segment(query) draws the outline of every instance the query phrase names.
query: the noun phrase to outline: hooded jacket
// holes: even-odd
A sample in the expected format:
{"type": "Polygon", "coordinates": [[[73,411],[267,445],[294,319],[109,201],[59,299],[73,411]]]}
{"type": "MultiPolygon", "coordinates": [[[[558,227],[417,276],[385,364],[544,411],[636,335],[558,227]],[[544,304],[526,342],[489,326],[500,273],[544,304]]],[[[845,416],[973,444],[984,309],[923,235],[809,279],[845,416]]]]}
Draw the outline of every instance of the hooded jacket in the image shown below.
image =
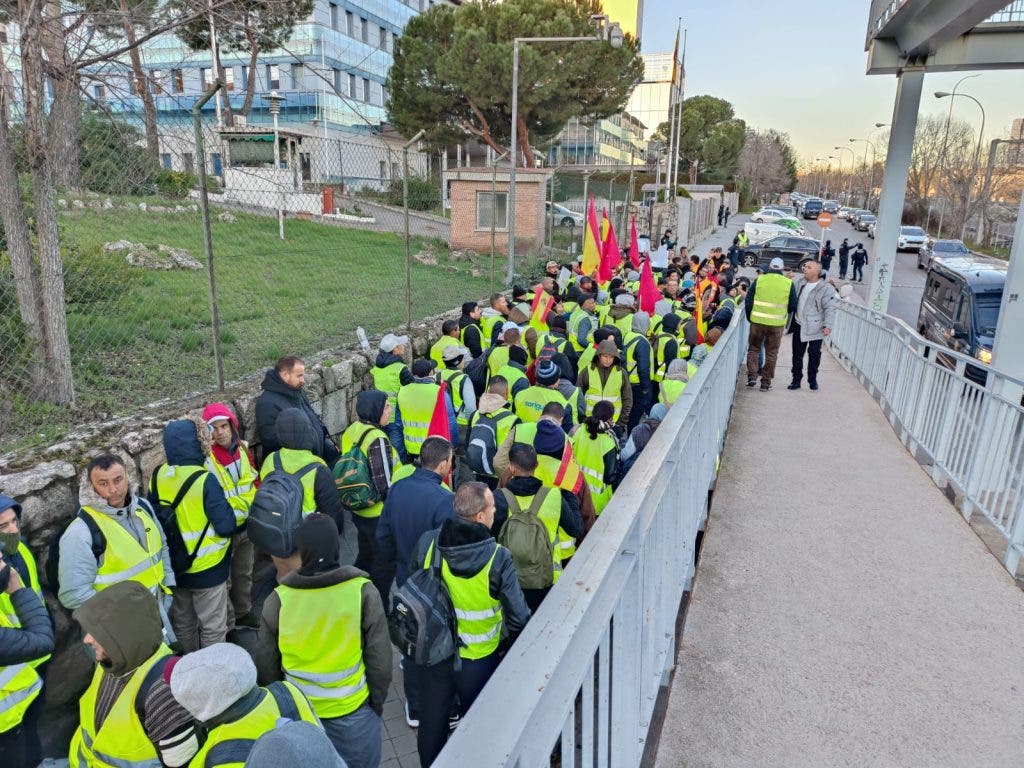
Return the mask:
{"type": "MultiPolygon", "coordinates": [[[[167,423],[163,436],[163,445],[168,465],[179,467],[199,467],[206,473],[202,487],[204,512],[214,533],[222,537],[231,537],[236,531],[237,524],[234,511],[227,502],[222,486],[214,474],[205,469],[205,459],[194,421],[183,419],[167,423]]],[[[223,583],[227,580],[231,558],[227,555],[215,566],[199,573],[189,574],[176,574],[177,586],[191,589],[204,589],[223,583]]],[[[152,506],[158,501],[150,495],[149,501],[152,506]]],[[[163,500],[169,502],[169,497],[163,500]]]]}
{"type": "MultiPolygon", "coordinates": [[[[202,420],[207,423],[219,415],[227,418],[232,427],[232,441],[230,446],[227,450],[216,443],[211,443],[211,455],[218,464],[227,468],[232,473],[237,483],[238,465],[241,459],[241,451],[246,451],[251,466],[258,468],[252,452],[245,442],[241,440],[239,426],[237,418],[230,408],[222,403],[211,403],[205,407],[202,413],[202,420]]],[[[254,484],[256,488],[260,487],[258,476],[254,484]]]]}
{"type": "Polygon", "coordinates": [[[492,598],[501,601],[504,627],[508,630],[510,644],[525,626],[531,614],[525,602],[510,552],[496,542],[488,528],[482,524],[454,517],[443,523],[439,529],[424,533],[417,544],[413,568],[423,568],[427,551],[436,536],[439,551],[453,574],[460,577],[467,578],[477,575],[494,555],[494,559],[489,576],[489,590],[492,598]]]}
{"type": "Polygon", "coordinates": [[[329,466],[333,466],[339,457],[338,450],[331,440],[321,420],[313,410],[305,393],[302,388],[292,388],[285,383],[276,369],[272,368],[267,371],[261,386],[263,391],[255,401],[255,415],[257,434],[262,447],[262,455],[265,456],[281,448],[281,441],[276,430],[276,421],[279,414],[287,408],[296,408],[303,412],[309,421],[315,437],[313,452],[325,460],[329,466]]]}
{"type": "MultiPolygon", "coordinates": [[[[309,421],[299,409],[290,408],[280,412],[274,429],[280,438],[282,449],[303,450],[316,454],[317,435],[309,421]]],[[[318,464],[314,471],[314,494],[317,511],[329,516],[334,520],[339,532],[343,532],[343,510],[330,467],[318,464]]],[[[263,477],[271,471],[272,465],[267,463],[271,461],[268,455],[264,462],[261,472],[263,477]]]]}
{"type": "Polygon", "coordinates": [[[468,314],[463,313],[459,319],[460,336],[463,344],[470,350],[471,357],[475,358],[480,356],[483,352],[483,334],[479,321],[475,319],[468,314]]]}
{"type": "MultiPolygon", "coordinates": [[[[44,603],[30,586],[27,565],[18,551],[12,553],[4,552],[2,556],[4,561],[17,571],[24,586],[9,596],[12,606],[20,624],[20,628],[0,628],[0,667],[33,661],[54,651],[54,631],[49,615],[44,603]]],[[[20,524],[21,506],[12,498],[0,493],[0,513],[12,508],[20,524]]]]}
{"type": "Polygon", "coordinates": [[[392,352],[388,352],[380,349],[374,361],[374,367],[383,368],[397,362],[403,364],[399,377],[400,384],[403,385],[413,382],[413,378],[412,373],[402,357],[397,356],[392,352]]]}
{"type": "MultiPolygon", "coordinates": [[[[364,446],[375,488],[381,499],[385,499],[392,483],[392,447],[389,439],[386,435],[372,440],[364,446]]],[[[384,431],[380,423],[387,401],[387,394],[377,389],[362,390],[356,397],[356,414],[359,420],[355,424],[369,426],[384,431]]],[[[359,435],[365,434],[360,430],[359,435]]]]}
{"type": "MultiPolygon", "coordinates": [[[[58,599],[67,610],[74,610],[97,593],[93,587],[99,564],[106,555],[101,555],[99,563],[92,552],[92,537],[88,527],[82,520],[76,518],[68,525],[59,541],[58,577],[60,586],[58,599]]],[[[137,512],[140,508],[149,516],[159,533],[162,543],[161,555],[164,573],[164,586],[171,587],[176,586],[176,578],[172,568],[165,534],[148,500],[135,495],[129,491],[123,507],[112,507],[100,500],[87,506],[108,516],[134,538],[140,545],[145,546],[146,538],[145,525],[137,512]]]]}
{"type": "Polygon", "coordinates": [[[417,467],[411,476],[402,479],[393,485],[386,500],[379,520],[376,534],[382,560],[396,569],[396,586],[404,585],[417,542],[425,532],[440,527],[444,521],[454,517],[453,493],[442,485],[442,477],[432,470],[417,467]]]}
{"type": "MultiPolygon", "coordinates": [[[[566,533],[574,538],[580,538],[584,532],[584,525],[577,496],[570,491],[561,490],[561,508],[559,526],[566,533]]],[[[522,497],[534,496],[539,492],[543,485],[541,480],[533,476],[527,477],[516,476],[511,478],[505,486],[514,495],[522,497]]],[[[491,529],[492,533],[496,538],[508,517],[508,500],[500,490],[494,492],[495,509],[494,522],[491,529]]]]}
{"type": "MultiPolygon", "coordinates": [[[[391,681],[393,656],[386,617],[380,595],[372,582],[368,581],[361,587],[361,646],[369,695],[368,704],[378,715],[382,714],[391,681]]],[[[264,603],[257,647],[255,652],[260,684],[265,685],[283,678],[279,640],[281,599],[277,592],[272,590],[264,603]]],[[[334,586],[357,577],[369,578],[368,574],[352,566],[341,566],[304,576],[300,569],[288,573],[281,581],[281,585],[300,590],[310,590],[334,586]]]]}
{"type": "Polygon", "coordinates": [[[577,384],[581,392],[586,393],[592,377],[598,377],[603,385],[607,381],[612,367],[618,367],[622,373],[622,385],[620,389],[621,406],[619,416],[616,423],[621,426],[627,424],[632,407],[632,389],[629,382],[629,377],[622,363],[618,349],[613,341],[607,339],[598,345],[596,353],[592,362],[580,371],[577,384]],[[612,366],[606,368],[600,365],[600,355],[608,354],[613,356],[612,366]]]}

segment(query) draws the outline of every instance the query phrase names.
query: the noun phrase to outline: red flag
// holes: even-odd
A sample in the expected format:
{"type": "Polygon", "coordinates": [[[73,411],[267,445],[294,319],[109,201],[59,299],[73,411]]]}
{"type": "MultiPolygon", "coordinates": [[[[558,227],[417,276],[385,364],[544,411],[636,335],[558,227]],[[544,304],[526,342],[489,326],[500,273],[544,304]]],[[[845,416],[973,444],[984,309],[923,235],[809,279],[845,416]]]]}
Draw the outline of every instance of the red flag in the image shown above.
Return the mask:
{"type": "Polygon", "coordinates": [[[439,387],[439,391],[428,429],[428,436],[435,436],[442,437],[452,443],[452,437],[450,433],[447,406],[446,392],[447,382],[441,381],[439,387]]]}
{"type": "Polygon", "coordinates": [[[633,269],[640,269],[639,250],[638,239],[635,224],[635,217],[631,217],[630,236],[629,259],[633,269]]]}
{"type": "Polygon", "coordinates": [[[639,294],[639,300],[640,310],[646,312],[653,317],[655,304],[663,297],[658,289],[653,276],[650,259],[645,257],[642,267],[639,294]]]}
{"type": "Polygon", "coordinates": [[[610,220],[608,220],[608,226],[602,249],[602,255],[598,283],[603,284],[609,282],[621,263],[621,251],[618,245],[614,230],[610,220]]]}

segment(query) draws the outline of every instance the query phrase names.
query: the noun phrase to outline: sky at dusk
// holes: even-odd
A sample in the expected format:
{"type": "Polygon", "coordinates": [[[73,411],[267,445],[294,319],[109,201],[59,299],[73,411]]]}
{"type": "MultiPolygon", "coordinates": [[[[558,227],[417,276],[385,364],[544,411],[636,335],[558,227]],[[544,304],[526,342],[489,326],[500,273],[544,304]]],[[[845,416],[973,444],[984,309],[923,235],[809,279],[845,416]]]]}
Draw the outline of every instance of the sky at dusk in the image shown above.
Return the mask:
{"type": "MultiPolygon", "coordinates": [[[[897,81],[895,75],[865,75],[867,57],[863,50],[869,5],[868,0],[833,0],[827,3],[751,0],[644,0],[642,52],[672,52],[678,17],[687,31],[686,96],[709,94],[729,100],[747,124],[760,129],[774,128],[788,133],[802,162],[836,153],[835,145],[857,147],[859,161],[865,144],[850,145],[849,137],[883,139],[885,130],[875,132],[874,123],[890,123],[897,81]]],[[[1024,69],[982,73],[960,85],[959,91],[972,95],[984,105],[986,116],[985,140],[1008,135],[1012,119],[1024,116],[1024,69]]],[[[934,91],[949,91],[967,72],[926,75],[920,114],[947,114],[949,99],[936,100],[934,91]]],[[[968,99],[955,99],[954,116],[964,119],[977,129],[981,119],[978,107],[968,99]]],[[[849,162],[850,154],[843,151],[844,162],[849,162]]]]}

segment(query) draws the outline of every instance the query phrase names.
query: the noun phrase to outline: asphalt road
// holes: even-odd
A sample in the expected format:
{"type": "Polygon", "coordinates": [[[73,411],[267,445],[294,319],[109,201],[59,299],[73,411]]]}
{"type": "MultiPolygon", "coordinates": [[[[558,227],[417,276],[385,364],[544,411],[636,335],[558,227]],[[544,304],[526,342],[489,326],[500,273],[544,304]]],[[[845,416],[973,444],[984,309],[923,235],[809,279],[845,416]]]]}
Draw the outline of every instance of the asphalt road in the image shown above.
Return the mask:
{"type": "MultiPolygon", "coordinates": [[[[926,271],[917,269],[916,265],[917,253],[910,251],[897,253],[888,313],[901,319],[916,331],[920,302],[925,282],[926,271]]],[[[825,237],[830,240],[836,251],[844,238],[848,238],[851,245],[862,242],[869,255],[869,262],[864,271],[864,283],[851,283],[856,293],[866,300],[873,270],[876,266],[875,251],[875,240],[868,237],[866,232],[858,232],[845,220],[835,218],[825,237]]],[[[821,229],[814,220],[801,220],[809,234],[816,238],[820,237],[821,229]]],[[[837,285],[842,285],[844,281],[838,280],[838,254],[832,262],[832,276],[836,278],[837,285]]]]}

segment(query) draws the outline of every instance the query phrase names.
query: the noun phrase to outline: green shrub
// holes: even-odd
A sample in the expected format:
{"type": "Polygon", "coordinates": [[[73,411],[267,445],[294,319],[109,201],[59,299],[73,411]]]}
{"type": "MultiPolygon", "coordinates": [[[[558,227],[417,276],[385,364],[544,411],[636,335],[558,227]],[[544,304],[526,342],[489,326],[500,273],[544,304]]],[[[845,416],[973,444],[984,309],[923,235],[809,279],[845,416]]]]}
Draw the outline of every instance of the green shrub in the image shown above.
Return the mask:
{"type": "MultiPolygon", "coordinates": [[[[436,208],[440,206],[440,186],[431,179],[410,175],[408,182],[409,207],[414,210],[425,211],[436,208]]],[[[400,207],[404,205],[403,184],[401,177],[390,181],[385,196],[385,201],[389,204],[400,207]]]]}
{"type": "Polygon", "coordinates": [[[196,175],[190,172],[176,171],[162,168],[153,174],[152,180],[157,192],[161,195],[171,198],[184,198],[188,196],[190,190],[196,187],[198,183],[196,175]]]}

